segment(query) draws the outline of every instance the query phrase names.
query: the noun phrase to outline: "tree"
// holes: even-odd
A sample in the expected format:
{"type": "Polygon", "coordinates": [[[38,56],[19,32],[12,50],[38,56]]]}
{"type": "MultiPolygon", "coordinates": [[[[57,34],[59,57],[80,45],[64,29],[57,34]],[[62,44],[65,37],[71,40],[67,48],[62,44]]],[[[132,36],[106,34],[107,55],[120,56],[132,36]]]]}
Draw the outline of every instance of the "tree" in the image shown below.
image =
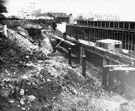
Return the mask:
{"type": "Polygon", "coordinates": [[[0,13],[7,13],[7,10],[5,6],[4,5],[5,1],[1,0],[0,1],[0,13]]]}
{"type": "Polygon", "coordinates": [[[1,24],[5,24],[5,22],[4,22],[6,17],[1,13],[7,13],[7,10],[5,6],[4,5],[5,1],[1,0],[0,1],[0,22],[1,24]]]}

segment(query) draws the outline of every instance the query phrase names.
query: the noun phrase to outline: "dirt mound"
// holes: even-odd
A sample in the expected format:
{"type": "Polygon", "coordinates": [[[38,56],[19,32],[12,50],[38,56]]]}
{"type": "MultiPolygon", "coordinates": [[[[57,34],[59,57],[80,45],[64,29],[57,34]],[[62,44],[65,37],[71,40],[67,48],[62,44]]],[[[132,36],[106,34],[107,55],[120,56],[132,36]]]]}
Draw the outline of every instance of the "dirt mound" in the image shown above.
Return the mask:
{"type": "Polygon", "coordinates": [[[117,96],[107,92],[103,90],[100,83],[96,81],[96,79],[90,77],[88,73],[94,73],[94,71],[87,72],[87,78],[84,78],[81,74],[81,65],[73,69],[72,67],[68,65],[68,59],[64,58],[62,54],[58,52],[54,53],[50,53],[47,58],[39,60],[40,54],[47,53],[51,51],[51,47],[47,44],[49,39],[47,39],[48,37],[41,32],[41,34],[44,38],[42,42],[40,47],[29,41],[29,39],[17,34],[15,31],[9,30],[9,34],[8,38],[3,37],[1,42],[2,46],[1,51],[4,51],[0,55],[1,64],[2,64],[0,75],[0,105],[1,111],[100,111],[132,111],[135,109],[135,105],[130,103],[129,101],[124,101],[123,99],[119,99],[123,101],[116,100],[113,96],[117,96]],[[36,48],[39,51],[35,51],[36,48]],[[39,53],[40,50],[42,53],[39,53]],[[48,52],[44,51],[47,50],[48,52]]]}

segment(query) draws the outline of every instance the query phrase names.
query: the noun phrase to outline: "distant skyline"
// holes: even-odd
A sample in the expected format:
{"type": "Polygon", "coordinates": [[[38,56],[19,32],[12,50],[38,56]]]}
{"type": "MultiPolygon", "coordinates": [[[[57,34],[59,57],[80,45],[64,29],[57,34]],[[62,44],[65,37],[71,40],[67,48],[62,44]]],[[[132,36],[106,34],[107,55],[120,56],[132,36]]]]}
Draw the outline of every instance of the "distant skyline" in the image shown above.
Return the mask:
{"type": "Polygon", "coordinates": [[[64,12],[69,13],[73,13],[73,15],[83,14],[87,14],[87,16],[90,12],[91,14],[104,15],[108,15],[116,16],[120,18],[120,20],[135,21],[135,13],[134,15],[135,7],[135,1],[133,0],[7,0],[6,7],[7,5],[8,12],[13,14],[17,14],[17,10],[18,11],[24,8],[26,9],[28,7],[28,3],[37,3],[33,5],[37,9],[41,8],[41,10],[43,10],[47,12],[50,11],[64,12]]]}

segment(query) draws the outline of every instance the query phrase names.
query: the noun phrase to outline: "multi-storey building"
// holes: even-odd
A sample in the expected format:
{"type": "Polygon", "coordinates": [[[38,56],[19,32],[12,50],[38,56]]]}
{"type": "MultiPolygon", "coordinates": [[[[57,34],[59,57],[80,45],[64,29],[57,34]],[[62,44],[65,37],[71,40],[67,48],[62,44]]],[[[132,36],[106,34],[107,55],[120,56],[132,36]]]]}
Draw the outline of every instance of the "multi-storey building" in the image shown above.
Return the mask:
{"type": "Polygon", "coordinates": [[[105,39],[110,39],[121,40],[123,45],[123,49],[134,50],[135,50],[135,22],[127,21],[98,21],[82,20],[77,20],[77,24],[76,25],[72,24],[68,24],[66,27],[66,30],[67,34],[72,35],[73,37],[82,39],[90,41],[96,42],[96,40],[105,39]]]}

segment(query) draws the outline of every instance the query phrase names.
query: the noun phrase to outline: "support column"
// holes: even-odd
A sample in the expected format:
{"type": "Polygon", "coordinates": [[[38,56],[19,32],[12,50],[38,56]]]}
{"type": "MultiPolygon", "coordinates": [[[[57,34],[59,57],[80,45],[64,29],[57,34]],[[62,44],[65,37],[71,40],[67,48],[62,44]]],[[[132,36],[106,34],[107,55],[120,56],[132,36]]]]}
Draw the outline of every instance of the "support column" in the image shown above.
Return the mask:
{"type": "Polygon", "coordinates": [[[125,90],[126,80],[126,74],[129,72],[123,71],[122,70],[121,79],[121,84],[120,82],[121,86],[120,84],[121,88],[121,95],[124,95],[125,94],[125,90]]]}
{"type": "MultiPolygon", "coordinates": [[[[107,80],[108,86],[109,87],[107,88],[112,89],[113,85],[113,76],[115,72],[114,73],[113,67],[109,67],[108,70],[108,75],[107,73],[108,78],[107,76],[108,80],[107,78],[108,82],[107,80]]],[[[112,62],[114,61],[109,60],[109,65],[114,64],[112,62]]]]}
{"type": "Polygon", "coordinates": [[[56,51],[56,47],[54,45],[53,47],[53,53],[57,52],[56,51]]]}
{"type": "Polygon", "coordinates": [[[105,89],[107,88],[107,79],[108,67],[104,67],[106,64],[107,66],[107,60],[104,56],[103,59],[103,67],[102,71],[103,69],[102,74],[102,84],[105,89]]]}
{"type": "Polygon", "coordinates": [[[112,70],[110,70],[108,76],[108,86],[109,90],[111,90],[113,86],[113,76],[115,72],[112,70]]]}
{"type": "Polygon", "coordinates": [[[82,56],[82,74],[85,78],[86,76],[86,55],[84,53],[82,56]]]}
{"type": "Polygon", "coordinates": [[[71,64],[71,47],[69,45],[68,52],[68,62],[70,66],[71,64]]]}
{"type": "Polygon", "coordinates": [[[83,49],[80,45],[80,65],[82,62],[82,57],[83,53],[83,49]]]}
{"type": "Polygon", "coordinates": [[[102,76],[102,84],[105,89],[107,88],[107,76],[108,68],[104,67],[103,69],[102,76]]]}
{"type": "Polygon", "coordinates": [[[4,34],[7,38],[7,25],[4,25],[4,34]]]}
{"type": "Polygon", "coordinates": [[[67,35],[67,33],[65,31],[63,34],[63,38],[66,39],[67,35]]]}
{"type": "Polygon", "coordinates": [[[53,40],[51,42],[53,48],[53,51],[52,52],[55,53],[57,48],[59,46],[59,43],[61,43],[61,41],[58,43],[58,40],[53,40]],[[57,43],[58,43],[58,44],[57,43]]]}

